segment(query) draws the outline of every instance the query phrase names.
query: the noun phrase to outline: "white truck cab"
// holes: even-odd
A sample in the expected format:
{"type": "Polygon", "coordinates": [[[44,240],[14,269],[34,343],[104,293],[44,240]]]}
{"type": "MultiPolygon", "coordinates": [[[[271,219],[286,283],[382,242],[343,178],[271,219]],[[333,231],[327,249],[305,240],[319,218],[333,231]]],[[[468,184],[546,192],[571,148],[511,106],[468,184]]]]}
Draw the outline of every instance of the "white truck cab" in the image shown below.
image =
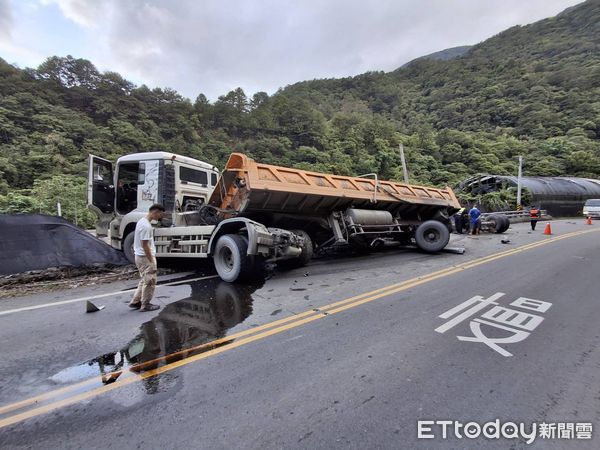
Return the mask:
{"type": "Polygon", "coordinates": [[[219,173],[218,169],[212,165],[195,159],[167,152],[146,152],[127,155],[119,158],[114,166],[110,161],[93,155],[89,155],[88,180],[88,207],[98,215],[96,230],[97,236],[104,240],[116,249],[123,250],[128,259],[133,260],[131,245],[136,222],[147,213],[150,206],[154,203],[160,203],[164,205],[168,213],[185,212],[206,203],[218,181],[219,173]]]}

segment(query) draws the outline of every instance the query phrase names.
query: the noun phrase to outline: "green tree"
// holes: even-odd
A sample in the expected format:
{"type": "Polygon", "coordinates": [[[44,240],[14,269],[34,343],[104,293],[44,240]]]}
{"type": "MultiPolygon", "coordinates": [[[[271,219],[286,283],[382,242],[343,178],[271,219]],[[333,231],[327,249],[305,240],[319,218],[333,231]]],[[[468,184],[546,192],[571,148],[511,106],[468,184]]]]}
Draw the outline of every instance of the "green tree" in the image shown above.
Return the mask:
{"type": "Polygon", "coordinates": [[[86,207],[87,183],[86,178],[62,175],[56,175],[50,178],[41,180],[36,180],[31,191],[32,196],[34,200],[35,210],[46,214],[57,215],[57,203],[60,203],[63,217],[84,228],[92,228],[95,224],[95,215],[86,207]]]}
{"type": "Polygon", "coordinates": [[[0,214],[8,214],[31,213],[37,212],[37,206],[35,202],[35,199],[26,193],[16,192],[11,192],[5,195],[0,195],[0,214]]]}

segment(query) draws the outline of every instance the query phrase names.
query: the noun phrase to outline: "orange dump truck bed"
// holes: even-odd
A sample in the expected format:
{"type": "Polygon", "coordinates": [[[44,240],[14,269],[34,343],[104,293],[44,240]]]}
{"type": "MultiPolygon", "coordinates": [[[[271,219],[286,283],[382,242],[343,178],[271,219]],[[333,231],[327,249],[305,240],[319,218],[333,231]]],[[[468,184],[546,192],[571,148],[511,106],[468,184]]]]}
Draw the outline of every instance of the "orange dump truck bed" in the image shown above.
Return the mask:
{"type": "Polygon", "coordinates": [[[331,212],[351,207],[392,211],[401,213],[403,208],[412,209],[419,206],[445,209],[450,211],[461,207],[451,188],[441,189],[366,178],[326,174],[258,163],[243,154],[232,153],[209,202],[213,206],[242,213],[272,212],[318,216],[328,216],[331,212]]]}

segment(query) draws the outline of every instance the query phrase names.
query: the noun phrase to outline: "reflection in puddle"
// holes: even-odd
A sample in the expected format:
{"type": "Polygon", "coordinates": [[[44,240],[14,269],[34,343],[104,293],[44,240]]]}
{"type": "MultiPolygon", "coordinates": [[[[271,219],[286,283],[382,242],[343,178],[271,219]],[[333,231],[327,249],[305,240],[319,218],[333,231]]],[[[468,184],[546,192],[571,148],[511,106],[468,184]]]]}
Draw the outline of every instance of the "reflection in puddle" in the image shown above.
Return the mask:
{"type": "Polygon", "coordinates": [[[103,384],[112,383],[127,371],[140,374],[172,362],[201,353],[232,342],[226,340],[216,344],[204,344],[226,336],[227,331],[245,320],[252,312],[252,294],[260,286],[237,285],[214,279],[189,283],[191,290],[190,296],[162,308],[157,316],[141,325],[139,334],[120,350],[100,356],[84,363],[62,370],[50,378],[57,383],[70,383],[99,375],[103,384]]]}

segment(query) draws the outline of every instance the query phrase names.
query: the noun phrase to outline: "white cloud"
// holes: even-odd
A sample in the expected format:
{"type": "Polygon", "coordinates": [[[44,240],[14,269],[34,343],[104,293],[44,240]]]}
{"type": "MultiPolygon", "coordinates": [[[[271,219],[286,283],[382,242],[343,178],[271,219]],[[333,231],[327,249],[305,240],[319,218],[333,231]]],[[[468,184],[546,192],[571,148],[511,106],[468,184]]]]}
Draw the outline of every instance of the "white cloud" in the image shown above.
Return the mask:
{"type": "Polygon", "coordinates": [[[44,5],[56,4],[64,15],[65,17],[86,28],[95,28],[106,14],[107,10],[111,3],[110,1],[96,0],[41,0],[41,4],[44,5]]]}
{"type": "Polygon", "coordinates": [[[33,61],[38,62],[42,60],[42,55],[38,52],[23,45],[16,43],[13,35],[15,27],[15,13],[11,7],[10,0],[0,0],[0,56],[8,62],[19,66],[27,66],[33,61]]]}
{"type": "Polygon", "coordinates": [[[11,36],[11,32],[13,25],[13,17],[12,10],[10,6],[9,0],[0,0],[0,43],[6,43],[10,40],[11,36]]]}
{"type": "MultiPolygon", "coordinates": [[[[527,23],[555,14],[580,0],[507,0],[500,2],[493,0],[327,0],[177,0],[41,0],[44,4],[56,4],[64,16],[81,27],[88,42],[89,55],[79,55],[88,58],[100,67],[119,71],[126,77],[155,86],[170,86],[193,99],[201,91],[212,99],[240,85],[249,94],[259,90],[271,92],[287,84],[307,79],[355,75],[370,70],[393,70],[413,58],[454,46],[476,43],[513,25],[527,23]]],[[[57,48],[55,54],[68,54],[68,50],[57,48]]]]}

